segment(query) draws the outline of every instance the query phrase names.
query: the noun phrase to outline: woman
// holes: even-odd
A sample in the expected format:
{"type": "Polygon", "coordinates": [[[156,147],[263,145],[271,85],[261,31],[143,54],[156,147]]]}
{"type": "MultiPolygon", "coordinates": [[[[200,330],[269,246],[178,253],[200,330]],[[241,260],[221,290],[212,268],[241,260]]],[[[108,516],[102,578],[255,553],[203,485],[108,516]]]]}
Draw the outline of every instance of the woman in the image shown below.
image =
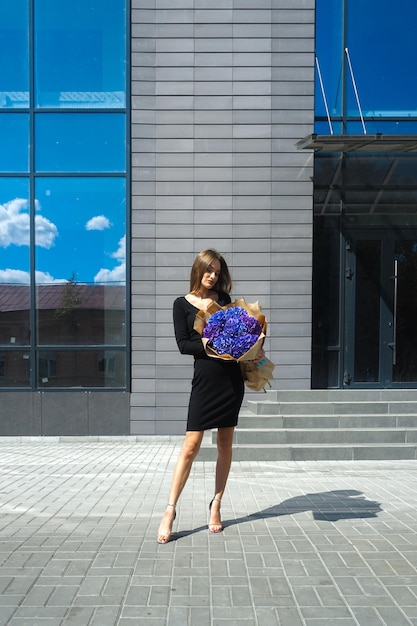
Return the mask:
{"type": "Polygon", "coordinates": [[[173,306],[173,316],[176,341],[181,354],[194,355],[194,373],[189,404],[185,440],[174,470],[168,503],[158,531],[157,543],[168,543],[172,534],[172,527],[176,514],[176,504],[189,476],[192,464],[199,451],[205,430],[217,428],[217,446],[218,452],[215,479],[215,494],[209,505],[210,517],[208,527],[210,532],[217,533],[223,530],[220,514],[220,507],[231,465],[233,436],[244,394],[244,384],[240,368],[237,362],[218,359],[207,356],[204,349],[200,334],[193,328],[196,314],[200,310],[205,310],[214,299],[221,307],[232,302],[229,295],[232,283],[227,265],[221,254],[211,248],[198,253],[191,270],[189,294],[176,299],[173,306]]]}

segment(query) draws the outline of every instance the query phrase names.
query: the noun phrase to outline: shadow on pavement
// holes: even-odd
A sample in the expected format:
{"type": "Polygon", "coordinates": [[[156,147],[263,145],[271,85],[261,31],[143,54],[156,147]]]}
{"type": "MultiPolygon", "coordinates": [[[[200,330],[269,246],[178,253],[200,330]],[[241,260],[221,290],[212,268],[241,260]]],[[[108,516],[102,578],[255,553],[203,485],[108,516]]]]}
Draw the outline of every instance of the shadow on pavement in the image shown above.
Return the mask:
{"type": "MultiPolygon", "coordinates": [[[[223,520],[223,528],[258,520],[296,514],[310,510],[315,520],[333,522],[341,520],[355,519],[374,518],[383,510],[378,502],[366,499],[362,492],[355,490],[335,490],[327,492],[312,493],[288,499],[278,504],[254,513],[234,519],[223,520]]],[[[207,529],[207,524],[191,530],[186,530],[173,533],[172,539],[175,540],[207,529]]]]}
{"type": "Polygon", "coordinates": [[[328,492],[323,492],[307,494],[291,498],[269,508],[237,519],[224,522],[224,526],[237,524],[256,519],[262,519],[296,514],[302,512],[311,511],[315,520],[320,520],[332,522],[344,519],[374,518],[382,509],[379,503],[365,498],[362,492],[355,490],[335,490],[328,492]]]}

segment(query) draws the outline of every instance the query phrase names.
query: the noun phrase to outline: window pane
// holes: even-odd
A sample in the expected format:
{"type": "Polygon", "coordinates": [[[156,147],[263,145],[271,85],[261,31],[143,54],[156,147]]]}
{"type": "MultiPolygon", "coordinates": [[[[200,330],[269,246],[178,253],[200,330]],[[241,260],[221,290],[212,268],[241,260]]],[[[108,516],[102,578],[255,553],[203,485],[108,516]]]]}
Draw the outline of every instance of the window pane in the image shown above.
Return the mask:
{"type": "Polygon", "coordinates": [[[327,214],[333,212],[344,212],[352,215],[367,213],[371,215],[394,213],[398,215],[414,213],[417,202],[417,158],[415,153],[368,153],[364,155],[360,153],[351,153],[343,155],[343,163],[338,155],[320,153],[315,156],[315,171],[314,206],[315,214],[327,214]]]}
{"type": "MultiPolygon", "coordinates": [[[[326,100],[330,116],[341,115],[342,105],[340,86],[343,47],[342,40],[342,2],[337,0],[316,0],[316,55],[323,85],[323,90],[320,82],[318,68],[316,67],[315,105],[317,116],[326,116],[326,100]]],[[[323,132],[329,133],[328,124],[323,132]]]]}
{"type": "Polygon", "coordinates": [[[7,2],[0,2],[0,9],[0,107],[29,107],[29,94],[28,79],[29,75],[28,36],[28,0],[14,0],[7,2]]]}
{"type": "Polygon", "coordinates": [[[51,350],[39,351],[37,359],[37,372],[38,386],[42,388],[61,387],[110,387],[124,388],[126,383],[125,350],[51,350]]]}
{"type": "Polygon", "coordinates": [[[37,321],[39,345],[123,345],[125,341],[125,287],[120,285],[88,285],[77,283],[72,279],[65,283],[59,284],[42,284],[37,287],[37,321]]]}
{"type": "Polygon", "coordinates": [[[124,172],[126,168],[125,123],[125,114],[87,114],[71,113],[69,114],[40,114],[36,116],[35,133],[36,140],[35,153],[36,170],[43,172],[124,172]]]}
{"type": "Polygon", "coordinates": [[[28,172],[29,164],[29,116],[25,114],[6,114],[0,115],[0,172],[28,172]]]}
{"type": "Polygon", "coordinates": [[[339,220],[326,218],[316,215],[314,221],[313,279],[313,313],[312,388],[318,388],[337,387],[339,376],[339,337],[340,333],[339,324],[339,298],[335,295],[339,293],[340,255],[340,231],[339,220]]]}
{"type": "Polygon", "coordinates": [[[0,388],[29,387],[30,385],[30,356],[28,351],[0,349],[0,388]]]}
{"type": "Polygon", "coordinates": [[[30,340],[29,287],[30,278],[29,271],[29,233],[30,227],[29,204],[29,184],[27,179],[0,178],[0,345],[16,346],[28,345],[30,340]]]}
{"type": "MultiPolygon", "coordinates": [[[[415,38],[416,4],[415,0],[402,0],[399,11],[391,0],[350,0],[348,22],[348,46],[361,106],[365,115],[405,117],[417,114],[417,84],[413,77],[412,67],[415,59],[415,38]]],[[[358,114],[358,108],[351,81],[348,81],[348,115],[358,114]]]]}
{"type": "Polygon", "coordinates": [[[42,216],[45,228],[35,234],[36,250],[37,309],[38,340],[41,345],[59,344],[76,345],[106,344],[121,345],[125,343],[125,180],[118,178],[75,178],[40,178],[36,182],[37,216],[42,216]]]}
{"type": "Polygon", "coordinates": [[[61,0],[34,0],[35,22],[35,105],[39,107],[95,107],[118,108],[125,106],[125,26],[126,15],[125,0],[73,0],[69,2],[61,0]]]}
{"type": "Polygon", "coordinates": [[[381,240],[363,240],[356,243],[356,270],[354,347],[354,382],[375,382],[380,380],[380,346],[379,339],[380,335],[381,303],[381,240]]]}
{"type": "MultiPolygon", "coordinates": [[[[319,121],[315,121],[315,133],[320,134],[330,134],[330,129],[329,122],[319,121]]],[[[342,123],[331,119],[331,124],[334,134],[343,134],[343,127],[342,123]]],[[[316,97],[316,101],[320,97],[317,93],[316,97]]],[[[319,115],[323,115],[325,114],[320,112],[319,115]]],[[[362,129],[361,132],[362,134],[362,129]]]]}
{"type": "MultiPolygon", "coordinates": [[[[407,119],[398,119],[394,121],[388,121],[381,117],[373,121],[365,120],[366,129],[368,134],[374,134],[378,133],[387,134],[394,134],[398,135],[403,134],[417,134],[417,121],[407,121],[407,119]]],[[[347,134],[363,134],[363,127],[362,123],[358,121],[352,122],[346,122],[346,130],[347,134]]]]}

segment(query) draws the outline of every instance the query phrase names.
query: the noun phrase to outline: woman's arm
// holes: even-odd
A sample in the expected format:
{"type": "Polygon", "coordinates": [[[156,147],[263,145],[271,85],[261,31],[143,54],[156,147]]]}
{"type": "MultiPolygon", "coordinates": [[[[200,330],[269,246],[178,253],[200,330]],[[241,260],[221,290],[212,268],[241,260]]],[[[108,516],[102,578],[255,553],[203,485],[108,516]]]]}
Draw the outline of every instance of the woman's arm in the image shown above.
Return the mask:
{"type": "Polygon", "coordinates": [[[205,354],[204,347],[199,334],[195,330],[190,333],[188,324],[186,311],[184,303],[181,299],[174,300],[173,311],[173,316],[175,336],[180,353],[196,356],[200,356],[205,354]]]}

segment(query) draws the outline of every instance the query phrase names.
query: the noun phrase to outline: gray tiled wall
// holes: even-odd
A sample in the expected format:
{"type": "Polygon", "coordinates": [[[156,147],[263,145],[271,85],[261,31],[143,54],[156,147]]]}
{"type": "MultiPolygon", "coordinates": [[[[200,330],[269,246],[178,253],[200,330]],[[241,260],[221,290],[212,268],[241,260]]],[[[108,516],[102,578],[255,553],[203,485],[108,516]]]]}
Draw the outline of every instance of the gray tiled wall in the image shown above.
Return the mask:
{"type": "Polygon", "coordinates": [[[234,276],[233,296],[244,296],[249,301],[260,300],[269,321],[268,355],[276,364],[275,389],[306,389],[310,387],[311,340],[312,155],[297,150],[296,142],[313,131],[314,63],[314,0],[132,0],[132,363],[131,434],[183,434],[192,372],[192,358],[179,355],[173,336],[172,303],[175,297],[187,293],[190,267],[197,251],[212,245],[224,253],[234,276]]]}

